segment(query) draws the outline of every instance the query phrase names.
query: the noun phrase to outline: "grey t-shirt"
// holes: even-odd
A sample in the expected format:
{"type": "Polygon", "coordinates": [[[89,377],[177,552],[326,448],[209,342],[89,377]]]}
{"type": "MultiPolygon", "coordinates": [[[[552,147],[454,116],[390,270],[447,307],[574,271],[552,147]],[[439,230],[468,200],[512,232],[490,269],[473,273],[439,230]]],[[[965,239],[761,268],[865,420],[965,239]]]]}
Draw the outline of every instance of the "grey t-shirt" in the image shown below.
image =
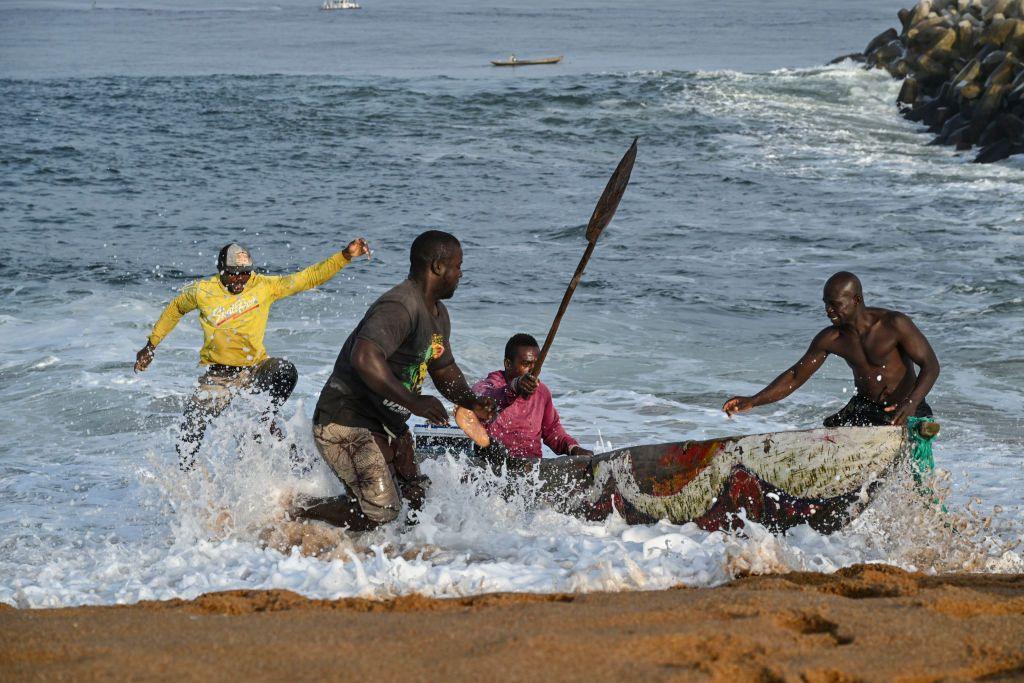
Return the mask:
{"type": "Polygon", "coordinates": [[[316,423],[333,422],[353,427],[362,427],[378,432],[388,431],[396,436],[406,432],[409,410],[375,393],[364,383],[350,360],[357,339],[369,342],[381,349],[394,376],[412,393],[419,394],[428,371],[441,369],[455,361],[449,345],[450,321],[446,307],[438,301],[436,315],[430,310],[417,284],[411,280],[406,280],[387,292],[371,305],[361,321],[345,342],[336,361],[333,372],[322,390],[314,416],[316,423]]]}

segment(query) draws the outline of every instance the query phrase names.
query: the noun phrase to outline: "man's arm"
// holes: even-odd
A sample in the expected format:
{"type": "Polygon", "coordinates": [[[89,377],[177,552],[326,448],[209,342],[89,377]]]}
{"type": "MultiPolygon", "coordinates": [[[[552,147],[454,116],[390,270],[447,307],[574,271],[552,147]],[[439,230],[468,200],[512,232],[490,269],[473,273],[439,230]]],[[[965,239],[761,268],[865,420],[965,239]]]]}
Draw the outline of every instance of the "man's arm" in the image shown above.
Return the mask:
{"type": "Polygon", "coordinates": [[[404,407],[414,414],[436,424],[448,424],[448,414],[443,404],[436,397],[417,395],[408,390],[395,376],[388,365],[384,351],[374,343],[365,339],[357,338],[352,353],[352,363],[364,383],[375,393],[404,407]]]}
{"type": "Polygon", "coordinates": [[[182,292],[169,303],[155,324],[144,347],[137,354],[134,366],[135,373],[145,371],[152,361],[154,356],[156,347],[175,327],[183,315],[197,308],[196,283],[191,283],[182,292]]]}
{"type": "Polygon", "coordinates": [[[488,396],[477,396],[469,386],[462,372],[455,361],[437,369],[429,368],[429,373],[436,388],[449,400],[458,405],[474,412],[481,421],[487,422],[493,418],[495,410],[495,400],[488,396]]]}
{"type": "Polygon", "coordinates": [[[317,287],[331,279],[354,259],[360,255],[365,254],[369,256],[370,252],[368,245],[363,238],[358,238],[350,243],[345,249],[333,255],[327,259],[298,272],[284,277],[275,278],[274,295],[277,300],[317,287]]]}
{"type": "Polygon", "coordinates": [[[886,408],[886,412],[893,412],[893,424],[901,425],[905,423],[906,419],[914,414],[933,386],[940,373],[940,364],[929,342],[908,316],[901,314],[895,314],[893,324],[899,336],[898,341],[899,346],[911,359],[920,368],[914,388],[906,399],[900,403],[886,408]]]}
{"type": "Polygon", "coordinates": [[[776,402],[788,396],[805,383],[822,365],[828,355],[827,338],[834,332],[830,327],[816,334],[804,356],[753,397],[737,396],[731,398],[723,405],[723,409],[730,417],[735,413],[747,411],[755,407],[776,402]]]}

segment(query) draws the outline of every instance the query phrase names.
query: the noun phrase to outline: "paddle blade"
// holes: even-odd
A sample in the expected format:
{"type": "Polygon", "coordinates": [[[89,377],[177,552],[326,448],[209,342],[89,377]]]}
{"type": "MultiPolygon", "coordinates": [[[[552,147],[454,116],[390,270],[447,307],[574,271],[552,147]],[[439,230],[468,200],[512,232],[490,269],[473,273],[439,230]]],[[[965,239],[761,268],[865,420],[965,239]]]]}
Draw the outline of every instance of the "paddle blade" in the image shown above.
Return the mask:
{"type": "Polygon", "coordinates": [[[611,221],[628,184],[636,155],[638,138],[634,138],[633,142],[619,163],[608,182],[600,198],[590,219],[586,233],[586,237],[589,242],[595,242],[599,237],[604,229],[611,221]]]}

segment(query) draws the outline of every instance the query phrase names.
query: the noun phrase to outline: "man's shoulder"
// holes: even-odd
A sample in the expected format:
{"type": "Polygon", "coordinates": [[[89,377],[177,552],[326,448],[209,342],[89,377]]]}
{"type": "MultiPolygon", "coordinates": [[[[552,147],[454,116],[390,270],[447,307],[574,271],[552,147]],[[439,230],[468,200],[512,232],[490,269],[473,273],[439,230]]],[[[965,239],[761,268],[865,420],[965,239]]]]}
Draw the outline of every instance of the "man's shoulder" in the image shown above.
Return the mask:
{"type": "Polygon", "coordinates": [[[384,315],[390,316],[395,314],[396,309],[404,310],[410,319],[414,318],[415,310],[412,306],[414,302],[411,302],[406,292],[402,288],[402,284],[389,289],[375,299],[368,307],[364,316],[364,320],[377,316],[384,315]]]}
{"type": "Polygon", "coordinates": [[[214,291],[218,283],[218,276],[215,275],[191,281],[184,286],[181,291],[188,294],[196,296],[203,294],[209,294],[214,291]]]}
{"type": "Polygon", "coordinates": [[[472,386],[473,393],[480,393],[487,390],[500,390],[506,388],[506,383],[504,373],[500,370],[496,370],[475,382],[472,386]]]}
{"type": "Polygon", "coordinates": [[[828,326],[819,331],[815,336],[812,342],[813,345],[826,347],[841,340],[844,334],[842,330],[834,326],[828,326]]]}
{"type": "Polygon", "coordinates": [[[875,318],[884,325],[892,327],[896,327],[911,321],[910,317],[906,314],[899,311],[884,308],[872,307],[867,310],[877,317],[875,318]]]}
{"type": "Polygon", "coordinates": [[[274,275],[254,272],[252,275],[249,283],[247,283],[247,287],[250,286],[256,287],[274,283],[281,280],[286,276],[274,275]]]}
{"type": "Polygon", "coordinates": [[[400,287],[393,287],[371,303],[353,333],[356,338],[365,339],[376,342],[380,347],[385,340],[401,345],[402,341],[416,324],[416,314],[400,291],[396,291],[400,287]]]}
{"type": "Polygon", "coordinates": [[[503,387],[507,384],[504,372],[501,370],[496,370],[489,373],[485,378],[480,381],[480,383],[486,383],[494,387],[503,387]]]}
{"type": "Polygon", "coordinates": [[[379,296],[370,307],[392,303],[398,304],[411,311],[416,302],[417,293],[410,280],[405,280],[389,289],[379,296]]]}

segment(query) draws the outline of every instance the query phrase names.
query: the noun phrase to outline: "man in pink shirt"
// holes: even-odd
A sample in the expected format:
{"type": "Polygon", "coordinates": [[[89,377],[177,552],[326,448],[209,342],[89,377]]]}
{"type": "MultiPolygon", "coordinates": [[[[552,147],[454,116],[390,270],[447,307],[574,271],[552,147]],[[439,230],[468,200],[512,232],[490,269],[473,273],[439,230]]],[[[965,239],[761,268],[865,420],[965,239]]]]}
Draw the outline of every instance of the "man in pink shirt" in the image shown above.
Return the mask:
{"type": "Polygon", "coordinates": [[[542,440],[555,454],[592,456],[592,452],[584,448],[566,432],[553,405],[550,389],[530,373],[540,352],[536,339],[528,334],[516,334],[507,341],[504,356],[504,370],[496,370],[474,385],[473,393],[495,399],[499,413],[496,418],[486,425],[488,435],[505,446],[511,456],[518,458],[540,458],[542,454],[542,440]]]}

